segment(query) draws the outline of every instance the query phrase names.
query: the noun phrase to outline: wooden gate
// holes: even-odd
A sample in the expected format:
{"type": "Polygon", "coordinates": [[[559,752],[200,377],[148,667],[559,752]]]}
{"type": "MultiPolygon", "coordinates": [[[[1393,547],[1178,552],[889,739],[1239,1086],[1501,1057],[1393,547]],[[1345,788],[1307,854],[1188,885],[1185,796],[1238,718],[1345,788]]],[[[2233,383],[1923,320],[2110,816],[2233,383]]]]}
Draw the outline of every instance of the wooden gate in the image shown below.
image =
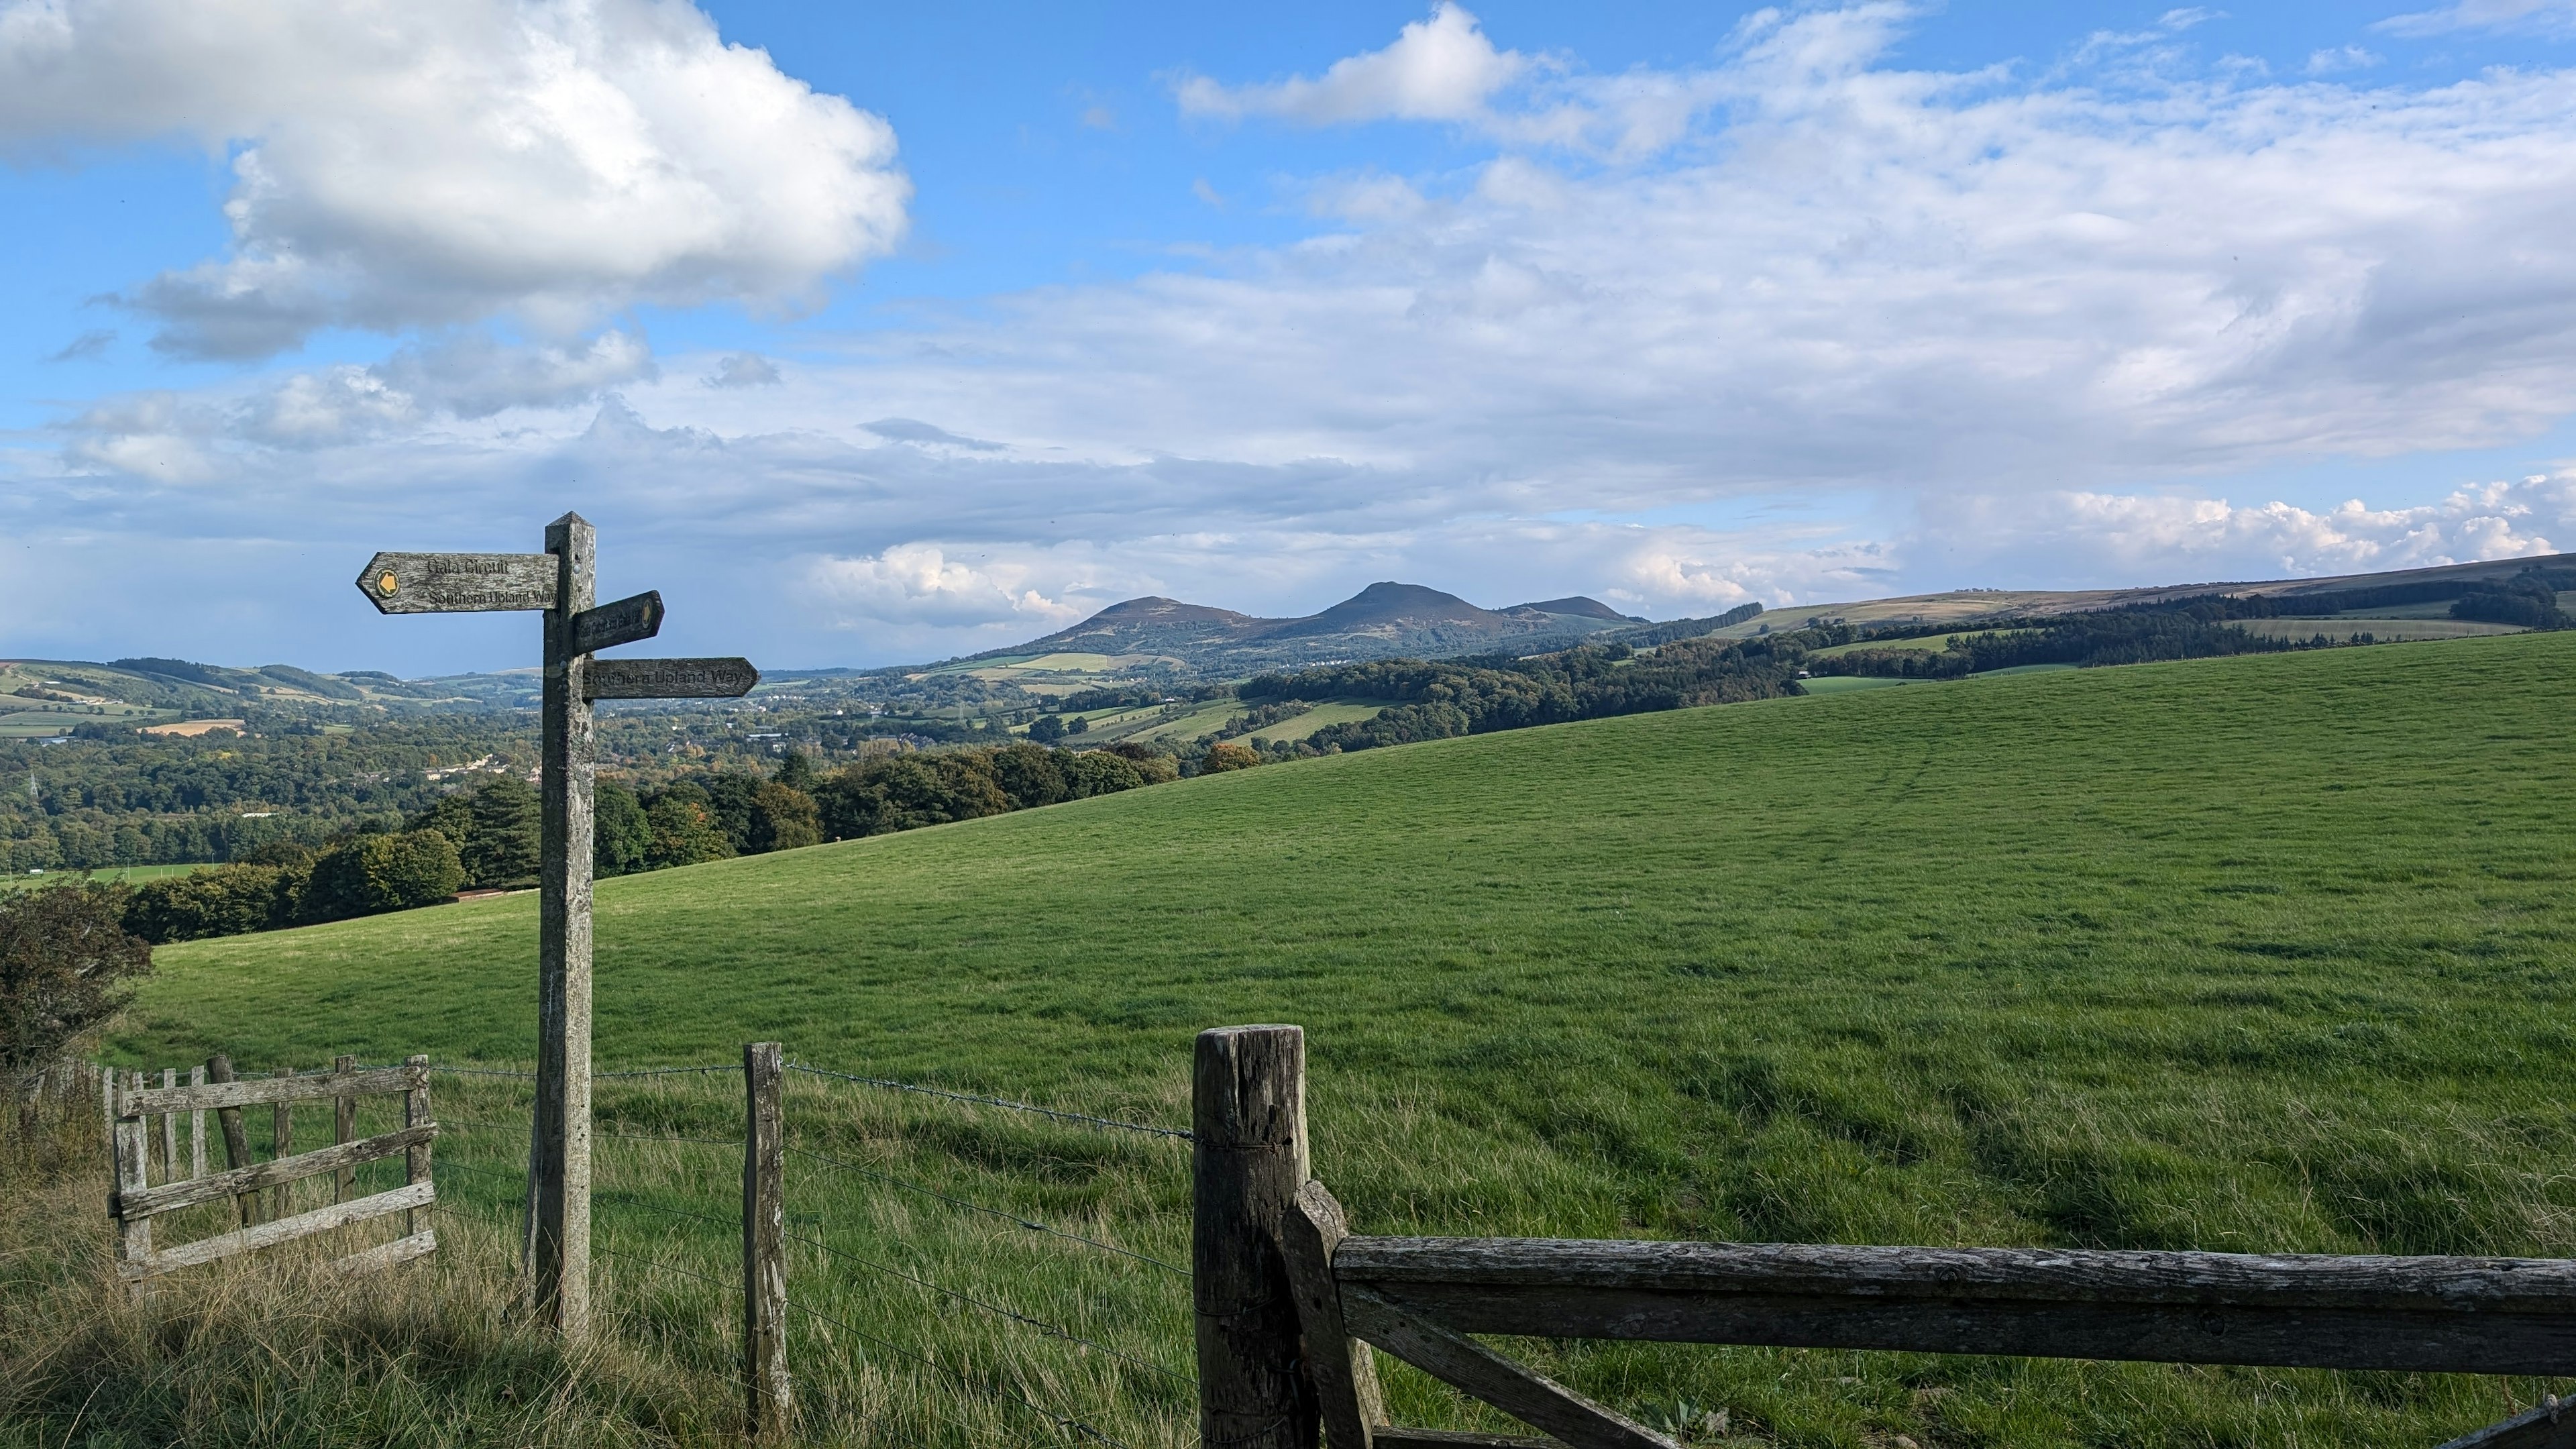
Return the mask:
{"type": "Polygon", "coordinates": [[[165,1070],[160,1087],[147,1087],[137,1072],[109,1091],[115,1178],[109,1212],[116,1225],[118,1272],[128,1283],[346,1226],[404,1213],[404,1236],[339,1260],[334,1267],[352,1273],[382,1269],[435,1251],[435,1232],[418,1226],[418,1212],[434,1202],[429,1146],[440,1131],[431,1114],[428,1058],[414,1055],[398,1067],[360,1070],[345,1056],[328,1072],[233,1080],[229,1061],[219,1056],[182,1086],[165,1070]],[[227,1197],[236,1199],[242,1225],[237,1231],[154,1250],[153,1218],[227,1197]],[[293,1103],[333,1101],[334,1143],[312,1151],[293,1154],[293,1103]],[[353,1138],[358,1097],[400,1094],[404,1099],[404,1128],[364,1139],[353,1138]],[[398,1153],[406,1156],[405,1185],[364,1197],[353,1197],[356,1166],[398,1153]],[[327,1173],[335,1174],[333,1204],[290,1216],[286,1211],[288,1184],[327,1173]],[[241,1111],[264,1103],[272,1107],[274,1158],[252,1163],[241,1111]],[[226,1170],[207,1171],[205,1115],[214,1111],[222,1128],[226,1170]],[[177,1119],[183,1112],[192,1118],[191,1172],[179,1172],[177,1119]],[[151,1182],[156,1116],[165,1181],[151,1182]]]}

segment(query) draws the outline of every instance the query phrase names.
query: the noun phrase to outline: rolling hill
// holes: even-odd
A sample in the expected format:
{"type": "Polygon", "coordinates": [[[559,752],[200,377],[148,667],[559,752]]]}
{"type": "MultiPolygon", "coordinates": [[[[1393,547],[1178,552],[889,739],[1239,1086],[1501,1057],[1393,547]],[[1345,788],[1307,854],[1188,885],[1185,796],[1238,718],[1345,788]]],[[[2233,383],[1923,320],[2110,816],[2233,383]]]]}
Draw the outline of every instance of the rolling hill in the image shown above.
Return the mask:
{"type": "MultiPolygon", "coordinates": [[[[1214,1023],[1293,1020],[1310,1030],[1317,1165],[1366,1231],[2564,1255],[2576,1250],[2576,1114],[2563,1089],[2576,961],[2562,805],[2576,777],[2563,743],[2576,635],[2541,634],[1982,679],[1605,720],[1310,760],[928,830],[604,882],[599,890],[597,1032],[604,1062],[720,1061],[761,1036],[814,1063],[1181,1117],[1190,1034],[1214,1023]]],[[[2496,1417],[2494,1396],[2460,1380],[1599,1346],[1531,1350],[1544,1370],[1648,1418],[1677,1404],[1733,1405],[1771,1441],[2037,1444],[2428,1443],[2496,1417]]],[[[322,1063],[334,1052],[524,1060],[533,1045],[534,896],[169,948],[117,1050],[152,1065],[223,1047],[244,1063],[322,1063]]],[[[1071,1158],[1027,1166],[1055,1213],[1129,1212],[1071,1158]]],[[[879,1325],[939,1334],[890,1298],[879,1325]]],[[[1149,1405],[1113,1428],[1160,1442],[1149,1405]]]]}
{"type": "Polygon", "coordinates": [[[1570,643],[1603,631],[1642,622],[1589,598],[1573,597],[1491,610],[1424,586],[1382,581],[1312,616],[1284,619],[1262,618],[1155,596],[1114,604],[1075,626],[1027,643],[968,657],[972,660],[1020,659],[1055,654],[1167,657],[1200,672],[1219,676],[1325,660],[1449,655],[1496,647],[1570,643]]]}

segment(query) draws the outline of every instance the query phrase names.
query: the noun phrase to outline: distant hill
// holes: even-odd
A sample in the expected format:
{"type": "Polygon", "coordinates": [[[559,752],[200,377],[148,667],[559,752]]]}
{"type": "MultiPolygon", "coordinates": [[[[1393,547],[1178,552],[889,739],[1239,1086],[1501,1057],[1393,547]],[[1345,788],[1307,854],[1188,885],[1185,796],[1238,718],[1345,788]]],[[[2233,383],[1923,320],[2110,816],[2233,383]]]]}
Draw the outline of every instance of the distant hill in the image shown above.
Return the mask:
{"type": "Polygon", "coordinates": [[[1491,610],[1427,586],[1386,581],[1308,617],[1264,618],[1156,596],[1115,603],[1075,626],[1027,643],[972,656],[974,660],[1001,660],[1064,653],[1162,657],[1199,672],[1232,673],[1333,660],[1457,654],[1497,648],[1561,647],[1597,633],[1641,623],[1596,600],[1578,596],[1491,610]]]}

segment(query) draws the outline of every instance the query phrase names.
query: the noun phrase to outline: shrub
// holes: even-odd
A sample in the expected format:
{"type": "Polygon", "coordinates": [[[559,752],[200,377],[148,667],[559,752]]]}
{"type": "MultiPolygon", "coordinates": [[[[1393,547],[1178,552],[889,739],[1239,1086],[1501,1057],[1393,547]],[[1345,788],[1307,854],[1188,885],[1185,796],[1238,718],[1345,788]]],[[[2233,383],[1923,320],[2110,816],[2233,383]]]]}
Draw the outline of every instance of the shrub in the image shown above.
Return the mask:
{"type": "Polygon", "coordinates": [[[458,850],[442,831],[427,828],[395,835],[363,835],[335,845],[318,857],[293,914],[299,922],[329,921],[435,904],[450,899],[465,881],[458,850]]]}
{"type": "Polygon", "coordinates": [[[793,849],[821,843],[821,820],[815,801],[804,791],[773,781],[760,784],[755,790],[752,803],[749,849],[756,852],[793,849]]]}
{"type": "Polygon", "coordinates": [[[1260,755],[1249,746],[1230,741],[1212,744],[1198,764],[1198,773],[1209,774],[1251,768],[1262,763],[1260,755]]]}
{"type": "Polygon", "coordinates": [[[0,897],[0,1067],[20,1091],[83,1036],[110,1021],[130,998],[134,983],[151,971],[151,945],[124,929],[125,891],[115,886],[84,883],[51,886],[0,897]]]}
{"type": "Polygon", "coordinates": [[[311,868],[309,855],[305,866],[237,864],[218,866],[176,877],[148,882],[132,890],[123,917],[124,928],[145,941],[159,944],[278,928],[291,922],[311,868]]]}
{"type": "Polygon", "coordinates": [[[1082,798],[1142,787],[1148,782],[1135,763],[1103,749],[1076,753],[1066,760],[1062,768],[1071,798],[1082,798]]]}

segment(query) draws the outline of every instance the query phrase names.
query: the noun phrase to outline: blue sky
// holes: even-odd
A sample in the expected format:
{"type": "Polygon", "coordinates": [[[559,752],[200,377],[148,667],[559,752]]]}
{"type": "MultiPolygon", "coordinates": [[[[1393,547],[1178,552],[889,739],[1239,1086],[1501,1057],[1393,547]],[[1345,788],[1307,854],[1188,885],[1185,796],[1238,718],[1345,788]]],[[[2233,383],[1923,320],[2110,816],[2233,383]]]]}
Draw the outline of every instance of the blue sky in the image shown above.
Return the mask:
{"type": "Polygon", "coordinates": [[[2058,587],[2351,571],[2576,547],[2576,492],[2561,475],[2576,406],[2576,7],[2525,0],[2252,7],[1315,5],[1276,15],[1179,5],[865,7],[471,0],[424,10],[203,0],[0,0],[1,316],[0,651],[65,657],[147,653],[415,672],[523,663],[525,620],[378,620],[347,583],[375,547],[523,548],[566,506],[602,524],[605,588],[662,587],[674,606],[664,642],[787,665],[895,662],[1014,642],[1143,592],[1268,613],[1309,612],[1379,577],[1428,582],[1491,605],[1581,591],[1656,617],[1971,585],[2058,587]]]}

